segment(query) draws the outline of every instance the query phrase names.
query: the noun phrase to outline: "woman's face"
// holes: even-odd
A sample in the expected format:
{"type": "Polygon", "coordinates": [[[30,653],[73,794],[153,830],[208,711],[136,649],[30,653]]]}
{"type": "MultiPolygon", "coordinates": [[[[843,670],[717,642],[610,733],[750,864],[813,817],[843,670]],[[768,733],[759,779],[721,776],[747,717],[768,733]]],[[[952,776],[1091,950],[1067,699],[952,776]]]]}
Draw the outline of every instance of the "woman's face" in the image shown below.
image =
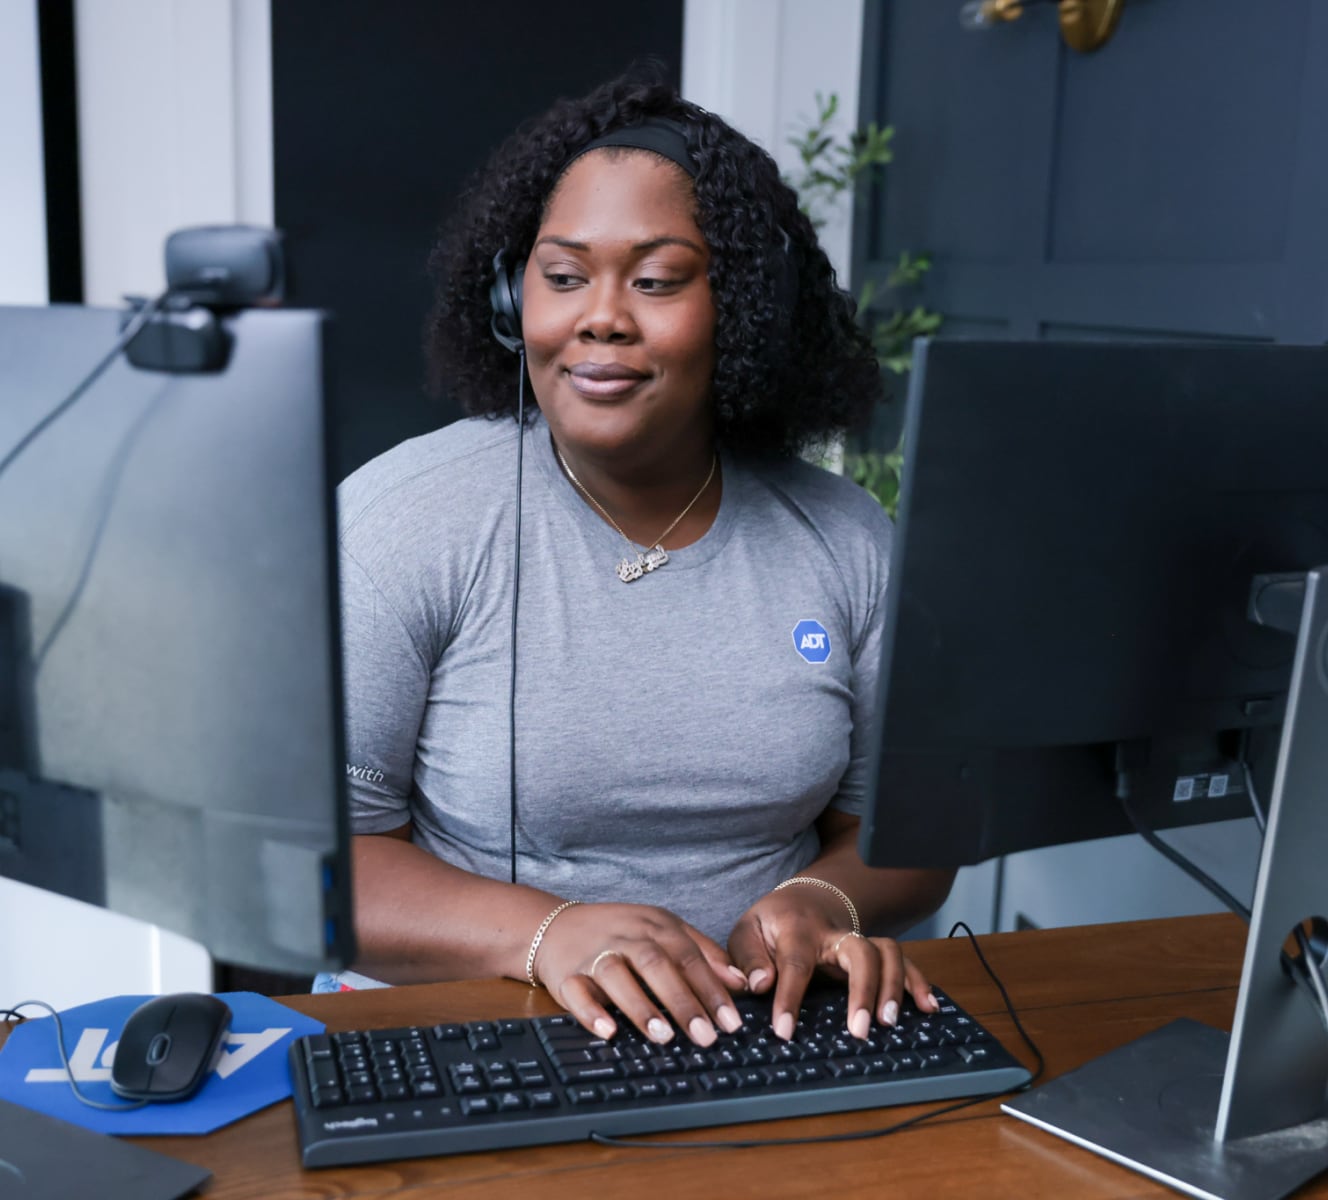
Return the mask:
{"type": "Polygon", "coordinates": [[[712,421],[709,397],[714,361],[715,314],[707,274],[709,251],[693,217],[690,179],[673,164],[650,153],[595,150],[574,161],[557,186],[526,264],[522,310],[522,327],[530,376],[540,407],[559,445],[578,455],[659,467],[710,451],[712,421]]]}

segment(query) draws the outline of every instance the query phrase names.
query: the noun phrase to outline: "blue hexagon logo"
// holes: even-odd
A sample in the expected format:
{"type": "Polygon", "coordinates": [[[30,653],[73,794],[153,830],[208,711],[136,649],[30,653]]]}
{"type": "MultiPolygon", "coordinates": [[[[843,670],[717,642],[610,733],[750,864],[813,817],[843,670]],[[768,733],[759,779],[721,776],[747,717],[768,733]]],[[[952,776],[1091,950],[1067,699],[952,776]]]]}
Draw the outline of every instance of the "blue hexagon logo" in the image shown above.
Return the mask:
{"type": "Polygon", "coordinates": [[[198,1134],[210,1132],[280,1100],[292,1093],[286,1050],[296,1037],[323,1031],[324,1024],[255,993],[220,994],[233,1011],[230,1034],[214,1068],[195,1095],[183,1102],[150,1104],[136,1109],[100,1110],[81,1105],[69,1088],[70,1075],[88,1098],[120,1107],[125,1104],[110,1088],[111,1065],[125,1019],[149,996],[116,996],[65,1010],[61,1015],[69,1068],[64,1069],[56,1043],[54,1023],[49,1017],[26,1021],[14,1028],[0,1056],[0,1097],[99,1132],[121,1135],[198,1134]]]}
{"type": "Polygon", "coordinates": [[[798,622],[792,632],[794,646],[800,656],[809,663],[823,663],[829,658],[831,651],[831,643],[829,635],[825,628],[817,620],[805,619],[798,622]]]}

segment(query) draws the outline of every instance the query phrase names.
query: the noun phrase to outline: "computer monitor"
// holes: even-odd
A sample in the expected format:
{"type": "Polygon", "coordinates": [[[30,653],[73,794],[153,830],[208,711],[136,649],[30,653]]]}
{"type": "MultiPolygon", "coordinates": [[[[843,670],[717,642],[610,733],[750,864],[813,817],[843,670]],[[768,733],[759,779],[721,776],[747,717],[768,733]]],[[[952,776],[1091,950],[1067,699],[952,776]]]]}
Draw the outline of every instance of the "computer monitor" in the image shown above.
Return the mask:
{"type": "Polygon", "coordinates": [[[1322,866],[1328,831],[1328,599],[1328,457],[1328,348],[1244,344],[937,342],[919,343],[907,404],[904,471],[890,579],[873,793],[860,840],[863,858],[874,865],[953,866],[1023,849],[1129,831],[1133,819],[1155,828],[1250,814],[1257,796],[1267,823],[1234,1034],[1185,1022],[1008,1106],[1008,1110],[1199,1195],[1225,1195],[1232,1179],[1303,1180],[1328,1166],[1328,1014],[1308,984],[1328,953],[1328,874],[1322,866]],[[1309,921],[1309,971],[1284,967],[1283,945],[1302,922],[1309,921]],[[1296,1126],[1294,1138],[1256,1136],[1296,1126]]]}
{"type": "MultiPolygon", "coordinates": [[[[314,311],[245,311],[222,318],[230,349],[223,371],[179,374],[139,369],[121,357],[0,474],[0,875],[116,910],[193,937],[226,962],[297,974],[345,964],[353,956],[336,609],[333,494],[323,368],[324,318],[314,311]]],[[[122,313],[75,306],[0,308],[0,459],[68,394],[117,341],[122,313]]]]}

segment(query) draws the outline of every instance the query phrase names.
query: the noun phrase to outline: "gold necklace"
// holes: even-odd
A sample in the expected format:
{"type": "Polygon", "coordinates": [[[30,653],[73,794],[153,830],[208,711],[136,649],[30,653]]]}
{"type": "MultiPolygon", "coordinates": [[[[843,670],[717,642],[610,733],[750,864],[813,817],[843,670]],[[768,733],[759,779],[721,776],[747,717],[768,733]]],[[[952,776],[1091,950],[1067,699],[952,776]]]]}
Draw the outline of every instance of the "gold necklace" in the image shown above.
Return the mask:
{"type": "Polygon", "coordinates": [[[577,478],[555,445],[555,454],[563,470],[574,485],[594,506],[632,549],[635,558],[624,558],[615,568],[618,578],[625,583],[629,583],[666,565],[669,558],[661,543],[676,527],[705,492],[713,478],[717,464],[717,454],[713,455],[709,473],[700,488],[680,513],[654,541],[654,545],[648,549],[642,549],[630,539],[604,507],[577,478]]]}

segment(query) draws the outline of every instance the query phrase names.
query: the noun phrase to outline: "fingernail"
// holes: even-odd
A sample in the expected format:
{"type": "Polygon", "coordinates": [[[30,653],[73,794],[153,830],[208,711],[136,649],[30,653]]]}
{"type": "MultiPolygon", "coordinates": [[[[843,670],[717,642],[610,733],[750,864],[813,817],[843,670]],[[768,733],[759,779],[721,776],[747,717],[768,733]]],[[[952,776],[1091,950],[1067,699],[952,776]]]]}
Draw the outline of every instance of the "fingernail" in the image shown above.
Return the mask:
{"type": "Polygon", "coordinates": [[[753,991],[764,985],[770,977],[768,972],[764,969],[759,968],[752,972],[748,978],[748,985],[753,991]]]}
{"type": "Polygon", "coordinates": [[[692,1019],[688,1026],[689,1034],[694,1043],[703,1046],[708,1046],[716,1040],[717,1035],[712,1023],[699,1016],[692,1019]]]}
{"type": "Polygon", "coordinates": [[[648,1022],[647,1031],[650,1038],[657,1043],[663,1044],[671,1041],[674,1036],[674,1031],[668,1023],[659,1017],[654,1017],[648,1022]]]}
{"type": "Polygon", "coordinates": [[[726,1032],[733,1033],[742,1027],[742,1021],[736,1009],[730,1005],[721,1005],[716,1013],[719,1023],[726,1032]]]}
{"type": "Polygon", "coordinates": [[[593,1028],[596,1034],[600,1037],[606,1039],[613,1037],[616,1031],[616,1027],[613,1021],[606,1017],[599,1017],[593,1023],[593,1028]]]}
{"type": "Polygon", "coordinates": [[[786,1011],[777,1017],[774,1024],[774,1031],[779,1038],[786,1041],[792,1038],[795,1026],[794,1016],[786,1011]]]}
{"type": "Polygon", "coordinates": [[[928,996],[929,1005],[933,1011],[939,1011],[940,1006],[939,1001],[933,993],[929,993],[928,996]]]}
{"type": "Polygon", "coordinates": [[[746,975],[739,969],[731,964],[728,968],[729,974],[737,983],[741,987],[745,988],[749,986],[749,981],[746,975]]]}
{"type": "Polygon", "coordinates": [[[897,1025],[899,1007],[896,1001],[890,1000],[885,1003],[882,1010],[882,1019],[885,1024],[892,1026],[897,1025]]]}
{"type": "Polygon", "coordinates": [[[866,1009],[860,1007],[852,1014],[848,1026],[852,1035],[860,1039],[864,1039],[868,1036],[870,1029],[870,1015],[866,1009]]]}

